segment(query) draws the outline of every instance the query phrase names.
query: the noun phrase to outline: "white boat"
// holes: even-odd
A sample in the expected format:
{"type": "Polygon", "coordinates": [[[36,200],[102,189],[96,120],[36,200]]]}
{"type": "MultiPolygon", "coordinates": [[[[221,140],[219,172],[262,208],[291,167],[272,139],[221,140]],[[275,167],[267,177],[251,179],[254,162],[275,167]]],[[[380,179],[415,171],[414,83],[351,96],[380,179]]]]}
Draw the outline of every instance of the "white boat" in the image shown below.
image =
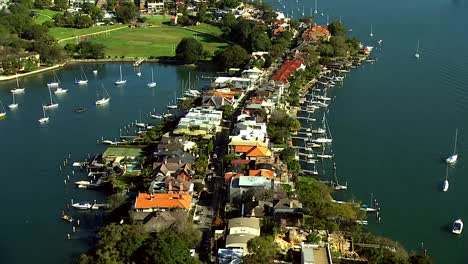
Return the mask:
{"type": "Polygon", "coordinates": [[[368,221],[366,220],[356,220],[355,222],[360,225],[368,225],[368,221]]]}
{"type": "Polygon", "coordinates": [[[112,145],[117,145],[117,143],[113,141],[109,140],[103,140],[102,142],[103,144],[112,145]]]}
{"type": "Polygon", "coordinates": [[[316,130],[312,130],[312,133],[323,134],[327,133],[326,132],[326,129],[322,128],[320,128],[316,130]]]}
{"type": "Polygon", "coordinates": [[[3,108],[3,104],[0,100],[0,118],[4,117],[6,116],[6,112],[4,106],[3,108]]]}
{"type": "Polygon", "coordinates": [[[333,155],[321,154],[317,154],[317,157],[320,158],[325,159],[329,159],[333,158],[333,155]]]}
{"type": "Polygon", "coordinates": [[[176,93],[174,95],[174,104],[171,104],[167,105],[167,108],[170,109],[176,109],[178,108],[177,104],[177,100],[176,93]]]}
{"type": "Polygon", "coordinates": [[[120,65],[120,79],[116,81],[115,82],[116,85],[121,85],[126,83],[126,80],[123,80],[122,76],[122,72],[121,67],[120,65]]]}
{"type": "Polygon", "coordinates": [[[463,223],[461,219],[457,219],[453,224],[452,231],[453,234],[458,234],[458,235],[462,233],[463,229],[463,223]]]}
{"type": "Polygon", "coordinates": [[[55,108],[59,106],[60,105],[56,102],[54,102],[52,94],[50,87],[47,89],[49,89],[50,99],[50,103],[47,104],[43,106],[43,107],[47,109],[51,108],[55,108]]]}
{"type": "Polygon", "coordinates": [[[98,70],[94,70],[91,72],[95,75],[99,74],[98,73],[98,70]]]}
{"type": "Polygon", "coordinates": [[[151,88],[153,87],[156,87],[156,82],[154,82],[154,78],[153,67],[151,70],[151,82],[149,82],[148,81],[147,86],[151,88]]]}
{"type": "Polygon", "coordinates": [[[332,99],[331,98],[323,96],[317,96],[316,98],[320,100],[328,101],[332,99]]]}
{"type": "Polygon", "coordinates": [[[347,182],[346,185],[341,185],[337,183],[336,183],[334,187],[334,190],[345,190],[349,189],[347,187],[347,182]]]}
{"type": "Polygon", "coordinates": [[[151,114],[150,117],[156,119],[162,119],[162,115],[159,115],[151,114]]]}
{"type": "Polygon", "coordinates": [[[13,100],[12,105],[11,103],[8,107],[11,109],[15,109],[19,106],[18,105],[15,101],[15,93],[12,93],[13,100]]]}
{"type": "Polygon", "coordinates": [[[20,88],[19,85],[19,81],[17,77],[16,79],[17,86],[16,88],[11,90],[12,93],[21,93],[25,92],[25,88],[20,88]]]}
{"type": "Polygon", "coordinates": [[[103,105],[109,103],[110,99],[110,97],[106,89],[103,86],[104,93],[102,98],[97,100],[95,103],[97,105],[103,105]],[[107,98],[106,96],[107,94],[107,98]]]}
{"type": "Polygon", "coordinates": [[[81,203],[76,203],[72,204],[72,208],[73,207],[77,209],[81,209],[84,210],[89,209],[93,206],[88,202],[79,202],[81,203]]]}
{"type": "Polygon", "coordinates": [[[143,123],[138,122],[140,123],[135,123],[135,125],[136,127],[145,128],[147,127],[147,124],[143,123]]]}
{"type": "Polygon", "coordinates": [[[332,141],[332,139],[324,138],[318,138],[314,140],[312,140],[312,142],[317,143],[331,143],[332,141]]]}
{"type": "Polygon", "coordinates": [[[55,70],[53,73],[54,77],[54,81],[50,83],[47,84],[48,87],[53,88],[59,87],[60,83],[60,79],[59,81],[57,74],[56,76],[55,70]]]}
{"type": "Polygon", "coordinates": [[[141,77],[141,75],[142,75],[140,71],[139,72],[138,71],[136,75],[139,77],[141,77]]]}
{"type": "Polygon", "coordinates": [[[191,89],[190,89],[184,92],[185,97],[186,96],[193,97],[197,97],[201,95],[200,91],[191,89]]]}
{"type": "Polygon", "coordinates": [[[45,123],[49,121],[49,117],[46,116],[45,108],[46,109],[43,105],[42,107],[43,113],[43,117],[38,120],[40,124],[41,123],[45,123]]]}
{"type": "Polygon", "coordinates": [[[317,0],[315,0],[315,5],[314,14],[317,14],[318,13],[317,4],[317,0]]]}
{"type": "Polygon", "coordinates": [[[384,40],[380,40],[377,42],[379,46],[380,45],[381,45],[383,41],[384,40]]]}
{"type": "Polygon", "coordinates": [[[458,154],[456,153],[456,149],[458,133],[458,129],[456,129],[455,139],[454,146],[454,150],[452,155],[446,159],[446,163],[450,164],[454,164],[456,163],[458,158],[458,154]]]}
{"type": "Polygon", "coordinates": [[[446,172],[445,181],[443,183],[443,188],[442,188],[444,192],[448,191],[449,186],[448,177],[448,164],[446,167],[446,172]]]}
{"type": "Polygon", "coordinates": [[[360,208],[362,211],[369,212],[375,212],[378,210],[375,208],[369,207],[365,205],[364,205],[360,208]]]}
{"type": "Polygon", "coordinates": [[[420,56],[419,51],[419,41],[418,39],[416,52],[414,56],[415,56],[418,60],[420,56]]]}
{"type": "Polygon", "coordinates": [[[92,183],[89,181],[78,181],[74,183],[77,185],[88,185],[92,183]]]}
{"type": "Polygon", "coordinates": [[[374,36],[373,32],[372,23],[370,27],[370,32],[369,36],[372,37],[374,36]]]}
{"type": "Polygon", "coordinates": [[[168,118],[173,116],[173,114],[169,113],[167,113],[163,115],[163,118],[168,118]]]}
{"type": "Polygon", "coordinates": [[[87,84],[88,82],[87,76],[86,75],[82,67],[81,68],[81,79],[76,79],[75,77],[75,83],[80,85],[87,84]]]}
{"type": "Polygon", "coordinates": [[[62,94],[67,92],[68,90],[69,89],[64,89],[60,87],[59,87],[53,92],[56,94],[62,94]]]}

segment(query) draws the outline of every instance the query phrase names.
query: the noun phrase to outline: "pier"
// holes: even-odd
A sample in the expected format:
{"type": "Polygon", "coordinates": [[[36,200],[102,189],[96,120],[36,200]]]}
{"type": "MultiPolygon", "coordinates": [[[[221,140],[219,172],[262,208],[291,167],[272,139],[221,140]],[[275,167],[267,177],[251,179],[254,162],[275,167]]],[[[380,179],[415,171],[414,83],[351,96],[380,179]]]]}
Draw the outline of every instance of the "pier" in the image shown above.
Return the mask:
{"type": "Polygon", "coordinates": [[[142,59],[139,59],[132,64],[134,65],[132,66],[137,67],[141,65],[141,63],[143,63],[145,59],[144,58],[140,58],[142,59]]]}

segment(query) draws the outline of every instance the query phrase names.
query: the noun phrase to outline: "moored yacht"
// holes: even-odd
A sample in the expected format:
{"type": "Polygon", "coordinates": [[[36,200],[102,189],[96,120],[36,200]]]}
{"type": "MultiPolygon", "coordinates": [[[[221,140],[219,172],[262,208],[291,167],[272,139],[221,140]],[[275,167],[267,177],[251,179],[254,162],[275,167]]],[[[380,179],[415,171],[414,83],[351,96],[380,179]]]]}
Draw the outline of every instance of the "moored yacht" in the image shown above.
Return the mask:
{"type": "Polygon", "coordinates": [[[80,209],[84,210],[89,209],[93,206],[88,202],[81,202],[77,203],[71,204],[73,205],[71,206],[77,209],[80,209]]]}
{"type": "Polygon", "coordinates": [[[458,234],[458,235],[462,233],[463,229],[463,223],[461,219],[457,219],[453,224],[452,231],[453,234],[458,234]]]}
{"type": "Polygon", "coordinates": [[[449,164],[454,164],[456,163],[458,158],[458,154],[456,153],[456,149],[458,133],[458,129],[456,129],[455,139],[454,146],[454,150],[452,155],[446,159],[446,162],[449,164]]]}

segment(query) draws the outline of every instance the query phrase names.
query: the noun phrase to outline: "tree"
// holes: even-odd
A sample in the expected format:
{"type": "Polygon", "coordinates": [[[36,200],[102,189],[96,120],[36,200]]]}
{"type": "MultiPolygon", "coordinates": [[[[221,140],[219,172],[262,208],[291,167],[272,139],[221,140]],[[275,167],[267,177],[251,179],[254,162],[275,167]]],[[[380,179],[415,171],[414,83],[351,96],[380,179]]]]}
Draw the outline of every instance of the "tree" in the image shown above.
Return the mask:
{"type": "Polygon", "coordinates": [[[175,264],[186,263],[190,264],[199,263],[197,260],[191,257],[189,251],[192,246],[190,243],[191,239],[188,239],[187,235],[178,233],[173,230],[165,230],[150,237],[147,242],[143,245],[135,256],[135,263],[148,264],[175,264]]]}
{"type": "Polygon", "coordinates": [[[72,56],[77,52],[77,45],[73,43],[67,43],[64,47],[64,49],[67,55],[72,56]]]}
{"type": "Polygon", "coordinates": [[[50,0],[35,0],[34,3],[34,7],[41,9],[47,8],[51,7],[52,3],[52,1],[50,0]]]}
{"type": "Polygon", "coordinates": [[[219,7],[223,9],[228,8],[234,8],[238,6],[239,6],[240,2],[237,0],[221,0],[219,3],[219,7]]]}
{"type": "Polygon", "coordinates": [[[320,54],[320,56],[330,57],[334,55],[334,47],[329,44],[328,44],[323,43],[318,46],[317,50],[320,54]]]}
{"type": "Polygon", "coordinates": [[[206,154],[202,153],[200,155],[195,161],[192,165],[192,169],[194,170],[196,175],[200,177],[204,177],[206,173],[208,164],[208,157],[206,154]]]}
{"type": "Polygon", "coordinates": [[[234,67],[238,67],[244,64],[250,59],[250,55],[248,53],[245,49],[238,45],[233,45],[229,46],[223,50],[216,53],[214,59],[213,59],[221,68],[226,69],[234,67]]]}
{"type": "Polygon", "coordinates": [[[76,14],[75,19],[74,27],[79,28],[88,28],[92,26],[93,25],[93,21],[89,16],[85,15],[76,14]]]}
{"type": "Polygon", "coordinates": [[[265,32],[259,31],[254,31],[250,36],[250,50],[254,52],[257,51],[268,51],[270,50],[272,45],[270,40],[268,36],[265,32]]]}
{"type": "Polygon", "coordinates": [[[137,7],[132,3],[134,2],[120,2],[120,3],[115,9],[116,20],[122,23],[126,23],[130,22],[134,20],[138,17],[139,13],[139,11],[137,7]]]}
{"type": "Polygon", "coordinates": [[[81,41],[77,46],[75,50],[79,55],[80,58],[85,59],[100,59],[104,58],[105,53],[104,52],[105,48],[104,45],[98,43],[94,43],[90,41],[81,41]]]}
{"type": "Polygon", "coordinates": [[[260,236],[252,239],[248,241],[247,246],[250,254],[244,257],[244,263],[248,264],[267,263],[273,263],[277,254],[278,250],[277,246],[274,242],[274,238],[271,236],[260,236]]]}
{"type": "Polygon", "coordinates": [[[342,36],[346,35],[347,31],[343,24],[339,21],[333,21],[328,25],[328,29],[333,36],[342,36]]]}
{"type": "Polygon", "coordinates": [[[61,10],[65,10],[67,9],[69,5],[68,4],[68,0],[54,0],[54,5],[57,9],[61,10]]]}
{"type": "Polygon", "coordinates": [[[433,263],[431,257],[427,256],[416,255],[412,255],[411,257],[410,255],[409,262],[412,264],[431,264],[433,263]]]}
{"type": "Polygon", "coordinates": [[[234,154],[228,154],[224,155],[223,160],[223,161],[226,166],[230,164],[232,160],[238,159],[239,157],[238,155],[233,153],[234,154]]]}
{"type": "Polygon", "coordinates": [[[235,111],[235,108],[233,106],[229,105],[223,105],[222,109],[223,113],[223,117],[226,119],[227,119],[231,118],[235,111]]]}
{"type": "Polygon", "coordinates": [[[250,47],[249,38],[251,33],[253,32],[253,29],[255,25],[253,21],[248,20],[241,17],[239,17],[236,24],[232,27],[229,35],[229,39],[237,43],[243,47],[249,49],[250,47]]]}
{"type": "Polygon", "coordinates": [[[201,43],[197,40],[193,38],[185,38],[181,40],[176,49],[176,58],[186,64],[192,64],[197,62],[201,59],[203,58],[203,47],[201,43]]]}
{"type": "Polygon", "coordinates": [[[28,26],[24,29],[24,30],[20,35],[20,37],[24,39],[31,40],[40,39],[40,38],[48,33],[48,28],[45,26],[43,25],[33,24],[28,26]]]}
{"type": "Polygon", "coordinates": [[[202,23],[208,21],[210,17],[209,16],[207,13],[206,5],[202,3],[197,13],[197,21],[202,23]]]}

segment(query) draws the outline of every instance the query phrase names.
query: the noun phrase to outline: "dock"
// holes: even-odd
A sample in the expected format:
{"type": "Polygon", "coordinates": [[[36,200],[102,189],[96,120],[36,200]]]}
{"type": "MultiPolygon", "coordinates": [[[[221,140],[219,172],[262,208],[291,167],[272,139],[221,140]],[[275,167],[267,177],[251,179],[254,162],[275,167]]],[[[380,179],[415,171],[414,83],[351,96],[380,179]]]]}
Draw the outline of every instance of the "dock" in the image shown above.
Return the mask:
{"type": "Polygon", "coordinates": [[[141,63],[143,63],[145,59],[143,58],[139,59],[138,60],[134,62],[133,66],[136,67],[137,67],[141,65],[141,63]]]}

